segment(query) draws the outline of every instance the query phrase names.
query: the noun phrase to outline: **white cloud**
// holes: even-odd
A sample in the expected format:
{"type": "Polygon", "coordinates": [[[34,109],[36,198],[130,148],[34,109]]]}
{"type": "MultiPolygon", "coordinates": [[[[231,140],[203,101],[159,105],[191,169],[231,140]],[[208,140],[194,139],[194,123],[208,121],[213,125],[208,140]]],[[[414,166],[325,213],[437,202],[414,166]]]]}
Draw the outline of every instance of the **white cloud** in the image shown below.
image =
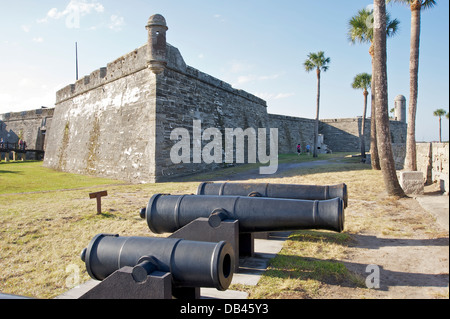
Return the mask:
{"type": "Polygon", "coordinates": [[[109,29],[116,31],[120,31],[125,24],[124,18],[116,15],[112,15],[110,18],[110,22],[108,26],[109,29]]]}
{"type": "MultiPolygon", "coordinates": [[[[82,17],[92,14],[105,14],[105,8],[101,3],[96,0],[71,0],[63,10],[56,8],[51,8],[47,13],[45,17],[37,20],[37,23],[47,23],[53,20],[58,20],[65,19],[66,28],[80,28],[82,17]]],[[[114,31],[121,31],[126,22],[122,16],[112,14],[106,22],[104,20],[98,24],[93,26],[87,27],[88,30],[96,30],[100,28],[107,28],[114,31]]],[[[97,21],[101,21],[103,19],[97,19],[97,21]]]]}
{"type": "Polygon", "coordinates": [[[30,32],[30,26],[26,25],[22,25],[21,28],[23,31],[27,33],[30,32]]]}
{"type": "Polygon", "coordinates": [[[230,65],[230,66],[229,70],[233,73],[241,73],[251,71],[249,70],[253,69],[253,65],[246,63],[237,61],[233,61],[229,63],[230,65]]]}
{"type": "Polygon", "coordinates": [[[53,19],[57,20],[65,17],[67,18],[71,16],[76,16],[79,20],[79,17],[95,12],[100,13],[104,13],[104,6],[96,1],[95,0],[91,1],[85,0],[71,0],[63,11],[58,10],[57,8],[53,8],[48,11],[46,17],[37,20],[38,23],[45,23],[49,21],[49,19],[53,19]]]}
{"type": "Polygon", "coordinates": [[[287,98],[295,95],[295,93],[270,93],[265,92],[261,93],[255,93],[255,95],[266,101],[273,100],[277,100],[287,98]]]}
{"type": "Polygon", "coordinates": [[[0,91],[0,105],[3,105],[1,106],[8,104],[12,104],[10,103],[14,102],[14,99],[12,95],[8,93],[1,93],[0,91]]]}
{"type": "Polygon", "coordinates": [[[222,17],[220,14],[214,14],[213,17],[221,22],[225,22],[226,20],[223,18],[222,17]]]}
{"type": "Polygon", "coordinates": [[[274,75],[262,75],[264,76],[251,75],[239,76],[236,84],[242,84],[257,81],[263,81],[276,79],[281,75],[277,74],[272,74],[274,75]]]}
{"type": "Polygon", "coordinates": [[[275,75],[261,76],[260,76],[256,79],[261,80],[269,80],[276,79],[281,75],[277,74],[273,74],[275,75]]]}
{"type": "Polygon", "coordinates": [[[36,43],[40,43],[44,42],[44,39],[41,37],[36,37],[31,40],[36,43]]]}
{"type": "Polygon", "coordinates": [[[57,84],[49,82],[42,83],[43,79],[39,77],[37,78],[31,76],[31,77],[24,78],[19,80],[20,76],[14,79],[18,80],[4,85],[2,82],[2,90],[0,90],[0,114],[11,112],[18,112],[35,109],[38,109],[42,106],[53,107],[55,102],[55,92],[63,87],[64,83],[59,83],[57,84]]]}
{"type": "Polygon", "coordinates": [[[256,76],[252,75],[248,75],[246,76],[239,76],[237,80],[237,84],[242,84],[254,81],[256,78],[256,76]]]}
{"type": "Polygon", "coordinates": [[[53,8],[47,13],[47,17],[55,19],[57,19],[61,18],[64,14],[59,12],[57,8],[53,8]]]}

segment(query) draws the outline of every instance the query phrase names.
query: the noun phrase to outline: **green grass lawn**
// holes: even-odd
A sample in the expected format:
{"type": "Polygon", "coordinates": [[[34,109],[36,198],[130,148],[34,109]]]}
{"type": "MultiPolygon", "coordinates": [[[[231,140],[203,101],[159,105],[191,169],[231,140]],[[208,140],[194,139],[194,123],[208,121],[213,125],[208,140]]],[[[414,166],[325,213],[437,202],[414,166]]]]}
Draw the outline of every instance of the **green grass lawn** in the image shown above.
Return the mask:
{"type": "Polygon", "coordinates": [[[61,172],[43,167],[43,162],[37,161],[27,161],[23,162],[4,162],[0,163],[0,194],[7,194],[48,191],[74,189],[101,185],[124,184],[124,182],[110,179],[105,179],[61,172]]]}

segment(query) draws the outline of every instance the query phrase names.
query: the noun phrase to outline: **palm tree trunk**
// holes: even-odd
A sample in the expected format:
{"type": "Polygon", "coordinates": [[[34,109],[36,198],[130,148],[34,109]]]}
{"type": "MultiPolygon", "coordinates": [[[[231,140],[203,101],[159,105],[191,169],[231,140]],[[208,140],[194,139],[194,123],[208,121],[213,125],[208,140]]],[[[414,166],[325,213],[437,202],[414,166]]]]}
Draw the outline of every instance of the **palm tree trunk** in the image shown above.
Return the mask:
{"type": "Polygon", "coordinates": [[[406,196],[399,183],[396,172],[392,149],[389,121],[388,106],[387,68],[386,62],[387,58],[386,47],[386,7],[385,0],[374,0],[374,68],[375,72],[374,77],[376,91],[375,92],[376,115],[377,135],[377,140],[379,148],[380,160],[381,168],[386,189],[388,195],[402,197],[406,196]]]}
{"type": "MultiPolygon", "coordinates": [[[[376,90],[375,86],[375,82],[372,78],[371,95],[371,144],[370,148],[371,160],[371,165],[373,170],[381,170],[379,158],[377,142],[376,117],[375,91],[376,90]]],[[[372,63],[372,73],[374,76],[375,72],[373,60],[373,43],[371,47],[372,63]]]]}
{"type": "Polygon", "coordinates": [[[439,116],[439,143],[442,143],[441,132],[441,116],[439,116]]]}
{"type": "Polygon", "coordinates": [[[317,69],[317,96],[316,115],[316,119],[315,123],[314,134],[313,157],[318,157],[317,149],[318,145],[318,137],[319,121],[319,117],[320,97],[320,69],[317,69]]]}
{"type": "Polygon", "coordinates": [[[366,157],[365,138],[365,126],[367,107],[367,103],[368,91],[366,90],[365,89],[363,93],[364,97],[364,106],[362,122],[361,129],[362,132],[361,137],[361,156],[363,161],[365,161],[366,157]]]}
{"type": "Polygon", "coordinates": [[[420,39],[421,9],[421,5],[420,1],[414,1],[411,6],[411,34],[410,57],[410,99],[408,116],[409,116],[407,132],[407,143],[406,150],[405,169],[411,171],[417,171],[416,149],[415,128],[417,104],[418,90],[419,53],[420,39]]]}

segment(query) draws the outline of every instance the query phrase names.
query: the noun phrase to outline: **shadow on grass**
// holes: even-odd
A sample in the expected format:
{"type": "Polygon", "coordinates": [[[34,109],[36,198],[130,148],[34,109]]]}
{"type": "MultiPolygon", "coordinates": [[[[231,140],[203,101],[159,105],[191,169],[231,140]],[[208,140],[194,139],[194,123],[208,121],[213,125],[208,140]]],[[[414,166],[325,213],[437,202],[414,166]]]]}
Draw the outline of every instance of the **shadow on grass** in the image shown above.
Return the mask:
{"type": "Polygon", "coordinates": [[[24,164],[39,163],[43,163],[43,161],[33,160],[26,160],[24,161],[12,161],[4,162],[0,162],[0,166],[3,165],[7,165],[20,164],[24,164]]]}
{"type": "MultiPolygon", "coordinates": [[[[364,264],[337,260],[321,259],[314,257],[306,257],[295,255],[295,251],[277,255],[270,263],[270,268],[264,276],[283,279],[296,278],[304,281],[315,280],[325,284],[353,288],[366,288],[366,278],[373,274],[373,268],[368,268],[369,264],[364,264]]],[[[293,232],[289,238],[292,242],[335,244],[344,246],[371,249],[377,249],[388,246],[449,246],[449,237],[429,239],[404,239],[378,238],[374,236],[340,233],[335,233],[323,231],[307,231],[293,232]]],[[[389,270],[377,265],[370,265],[375,266],[379,274],[380,287],[376,290],[388,291],[390,287],[397,286],[426,287],[448,287],[449,273],[436,274],[389,270]]]]}
{"type": "Polygon", "coordinates": [[[345,233],[338,233],[325,231],[307,230],[303,230],[301,231],[297,231],[292,233],[292,235],[288,238],[292,241],[305,242],[317,243],[324,242],[337,244],[347,246],[353,241],[352,235],[345,233]]]}
{"type": "Polygon", "coordinates": [[[99,214],[95,212],[92,212],[94,213],[84,216],[82,219],[86,221],[100,221],[106,219],[121,219],[122,217],[112,214],[114,213],[108,212],[103,212],[99,214]]]}
{"type": "Polygon", "coordinates": [[[337,285],[345,287],[360,288],[363,286],[363,282],[362,277],[356,275],[346,267],[346,263],[335,260],[325,260],[316,258],[282,254],[278,254],[275,258],[270,261],[270,267],[264,274],[264,276],[270,279],[280,279],[284,280],[289,279],[297,279],[305,282],[313,280],[329,285],[337,285]]]}
{"type": "Polygon", "coordinates": [[[23,174],[22,172],[14,171],[0,170],[0,174],[23,174]]]}
{"type": "MultiPolygon", "coordinates": [[[[373,274],[373,268],[367,270],[370,265],[343,261],[327,260],[323,260],[315,258],[280,254],[270,262],[270,268],[266,271],[264,275],[273,279],[284,279],[295,278],[303,281],[316,280],[328,285],[337,285],[342,287],[357,288],[365,288],[365,281],[369,276],[373,274]]],[[[380,286],[376,290],[388,291],[390,287],[397,286],[426,287],[448,287],[449,274],[439,274],[417,273],[389,270],[375,264],[379,272],[379,280],[380,286]]]]}
{"type": "Polygon", "coordinates": [[[449,246],[449,238],[447,237],[424,239],[398,238],[379,238],[375,236],[369,235],[364,235],[356,234],[352,235],[354,242],[348,246],[360,248],[373,249],[378,249],[384,247],[404,247],[427,246],[449,246]]]}

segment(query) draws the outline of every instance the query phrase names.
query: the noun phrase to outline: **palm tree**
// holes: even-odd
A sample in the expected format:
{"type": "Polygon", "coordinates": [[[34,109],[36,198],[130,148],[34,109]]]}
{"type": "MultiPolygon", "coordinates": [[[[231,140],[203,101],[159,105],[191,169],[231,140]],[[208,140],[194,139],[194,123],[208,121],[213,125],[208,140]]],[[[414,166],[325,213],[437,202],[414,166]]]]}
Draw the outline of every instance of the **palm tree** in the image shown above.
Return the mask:
{"type": "Polygon", "coordinates": [[[317,53],[309,53],[308,58],[304,63],[305,69],[308,73],[316,69],[317,79],[317,96],[316,115],[315,128],[314,130],[313,157],[318,157],[317,151],[318,139],[319,118],[320,94],[320,83],[321,71],[325,72],[329,69],[328,65],[331,61],[329,57],[325,57],[325,52],[321,51],[317,53]]]}
{"type": "Polygon", "coordinates": [[[440,117],[439,118],[439,142],[442,143],[441,132],[441,120],[442,116],[446,116],[446,114],[448,119],[448,115],[447,112],[443,109],[437,109],[437,110],[433,112],[434,116],[440,117]]]}
{"type": "Polygon", "coordinates": [[[388,107],[387,67],[386,62],[387,59],[386,44],[387,37],[386,32],[386,4],[385,0],[374,0],[374,26],[373,35],[374,53],[373,64],[374,68],[373,81],[375,81],[375,95],[376,113],[377,139],[381,169],[387,193],[392,196],[404,197],[406,196],[399,183],[396,172],[392,149],[389,120],[388,107]]]}
{"type": "Polygon", "coordinates": [[[419,60],[420,35],[421,21],[421,10],[431,8],[436,5],[436,0],[387,0],[389,1],[401,3],[409,6],[411,11],[411,34],[410,57],[410,88],[409,109],[408,114],[409,120],[407,132],[407,140],[405,164],[405,170],[417,171],[416,147],[415,132],[415,126],[418,92],[418,82],[419,60]]]}
{"type": "MultiPolygon", "coordinates": [[[[349,25],[348,36],[351,43],[370,43],[369,53],[372,60],[372,74],[374,74],[373,69],[373,10],[363,9],[358,11],[357,15],[351,18],[348,24],[349,25]]],[[[381,170],[380,166],[376,136],[375,105],[374,95],[375,89],[373,80],[371,90],[372,94],[371,105],[371,148],[370,146],[372,168],[376,170],[381,170]]],[[[391,20],[390,15],[386,13],[386,32],[388,37],[394,36],[398,31],[400,22],[397,19],[391,20]]]]}
{"type": "Polygon", "coordinates": [[[353,89],[361,89],[363,90],[364,102],[363,115],[361,129],[361,153],[362,161],[364,161],[364,163],[366,158],[365,141],[365,126],[367,106],[367,98],[369,93],[368,90],[371,86],[372,77],[370,74],[366,73],[361,73],[357,75],[356,75],[352,84],[353,89]]]}

